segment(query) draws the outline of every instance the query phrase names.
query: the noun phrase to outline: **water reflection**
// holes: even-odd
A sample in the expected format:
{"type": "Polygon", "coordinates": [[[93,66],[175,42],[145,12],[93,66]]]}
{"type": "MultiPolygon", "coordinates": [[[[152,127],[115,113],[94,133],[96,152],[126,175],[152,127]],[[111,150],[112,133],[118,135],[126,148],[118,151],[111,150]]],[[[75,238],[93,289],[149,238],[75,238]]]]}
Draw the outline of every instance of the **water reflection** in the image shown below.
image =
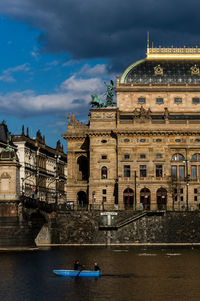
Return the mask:
{"type": "Polygon", "coordinates": [[[72,301],[103,301],[108,300],[119,301],[152,300],[157,301],[196,300],[200,300],[200,285],[199,287],[200,275],[199,267],[200,259],[200,248],[189,249],[175,248],[162,249],[156,248],[131,248],[71,247],[72,248],[53,248],[49,250],[41,250],[30,252],[24,252],[0,253],[0,301],[59,301],[63,300],[72,301]],[[86,268],[91,269],[96,260],[102,268],[103,274],[100,279],[89,279],[79,278],[75,279],[67,278],[60,278],[52,273],[52,269],[68,269],[73,267],[73,261],[79,259],[81,263],[85,264],[86,268]]]}

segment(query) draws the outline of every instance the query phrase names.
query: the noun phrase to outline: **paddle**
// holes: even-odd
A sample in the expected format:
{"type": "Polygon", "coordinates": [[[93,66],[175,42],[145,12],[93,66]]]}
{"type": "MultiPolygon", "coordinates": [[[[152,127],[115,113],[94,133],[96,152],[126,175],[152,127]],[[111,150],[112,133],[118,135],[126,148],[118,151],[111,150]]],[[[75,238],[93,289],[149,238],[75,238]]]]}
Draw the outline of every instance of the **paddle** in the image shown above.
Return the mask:
{"type": "Polygon", "coordinates": [[[76,278],[78,278],[80,274],[81,270],[80,270],[75,277],[76,278]]]}
{"type": "Polygon", "coordinates": [[[78,278],[80,274],[80,273],[84,268],[86,266],[82,265],[80,266],[80,270],[75,277],[76,278],[78,278]]]}

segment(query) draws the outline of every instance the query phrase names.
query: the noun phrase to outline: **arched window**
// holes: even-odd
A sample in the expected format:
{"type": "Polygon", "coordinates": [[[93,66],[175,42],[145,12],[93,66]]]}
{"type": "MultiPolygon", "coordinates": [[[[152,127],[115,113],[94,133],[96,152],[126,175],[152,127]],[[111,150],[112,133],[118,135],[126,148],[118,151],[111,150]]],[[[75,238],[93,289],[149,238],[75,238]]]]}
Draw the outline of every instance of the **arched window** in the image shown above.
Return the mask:
{"type": "Polygon", "coordinates": [[[183,161],[184,160],[184,156],[181,154],[177,153],[172,156],[172,161],[183,161]]]}
{"type": "Polygon", "coordinates": [[[107,179],[107,167],[105,166],[104,165],[101,169],[101,179],[107,179]]]}
{"type": "Polygon", "coordinates": [[[191,161],[200,161],[200,154],[197,153],[193,155],[191,159],[191,161]]]}

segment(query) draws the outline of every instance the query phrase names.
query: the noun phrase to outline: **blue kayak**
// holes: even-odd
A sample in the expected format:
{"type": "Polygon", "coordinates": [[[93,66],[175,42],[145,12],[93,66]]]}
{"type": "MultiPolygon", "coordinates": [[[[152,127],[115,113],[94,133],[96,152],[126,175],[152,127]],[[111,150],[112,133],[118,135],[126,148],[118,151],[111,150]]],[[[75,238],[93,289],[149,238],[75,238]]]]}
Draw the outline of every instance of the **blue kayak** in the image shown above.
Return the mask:
{"type": "Polygon", "coordinates": [[[80,271],[76,270],[53,270],[53,273],[57,274],[56,275],[68,277],[99,277],[101,275],[101,271],[85,270],[80,271]]]}

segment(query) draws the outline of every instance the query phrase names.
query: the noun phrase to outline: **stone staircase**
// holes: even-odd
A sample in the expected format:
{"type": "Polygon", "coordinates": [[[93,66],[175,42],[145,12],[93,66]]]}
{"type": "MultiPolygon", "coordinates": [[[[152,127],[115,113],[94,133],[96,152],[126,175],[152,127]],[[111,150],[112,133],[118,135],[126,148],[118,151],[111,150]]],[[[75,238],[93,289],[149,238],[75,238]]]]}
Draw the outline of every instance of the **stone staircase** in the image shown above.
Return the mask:
{"type": "Polygon", "coordinates": [[[141,218],[142,218],[148,214],[148,212],[147,211],[143,211],[141,212],[140,212],[136,214],[134,213],[131,217],[125,218],[119,221],[112,225],[99,225],[99,230],[108,230],[106,231],[113,230],[118,230],[118,229],[123,227],[141,218]]]}

